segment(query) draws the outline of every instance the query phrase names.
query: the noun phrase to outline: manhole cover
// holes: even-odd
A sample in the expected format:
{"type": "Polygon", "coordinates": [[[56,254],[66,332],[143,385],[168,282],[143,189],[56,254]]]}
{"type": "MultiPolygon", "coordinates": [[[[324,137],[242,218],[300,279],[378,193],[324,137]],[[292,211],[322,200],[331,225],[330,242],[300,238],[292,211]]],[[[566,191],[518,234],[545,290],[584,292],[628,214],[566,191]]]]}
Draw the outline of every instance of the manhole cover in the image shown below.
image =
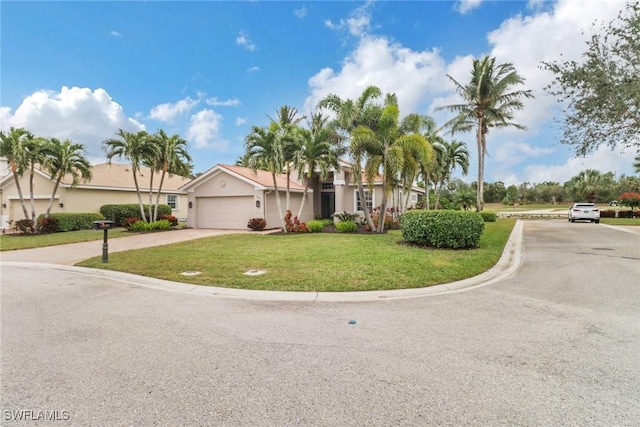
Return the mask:
{"type": "Polygon", "coordinates": [[[193,276],[201,274],[201,272],[197,271],[184,271],[186,272],[182,272],[181,275],[186,276],[193,276]]]}
{"type": "Polygon", "coordinates": [[[266,273],[266,271],[262,270],[249,270],[242,274],[250,276],[256,276],[261,275],[266,273]]]}

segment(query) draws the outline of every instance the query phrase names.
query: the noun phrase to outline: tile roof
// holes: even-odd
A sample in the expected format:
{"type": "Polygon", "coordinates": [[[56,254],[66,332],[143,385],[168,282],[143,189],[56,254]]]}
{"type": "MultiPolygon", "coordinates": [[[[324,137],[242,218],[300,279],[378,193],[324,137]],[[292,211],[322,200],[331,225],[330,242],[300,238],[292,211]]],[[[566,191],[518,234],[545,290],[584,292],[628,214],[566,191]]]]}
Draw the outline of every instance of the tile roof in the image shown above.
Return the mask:
{"type": "MultiPolygon", "coordinates": [[[[219,167],[235,173],[260,185],[269,188],[274,188],[272,175],[269,171],[258,170],[254,172],[252,169],[240,166],[219,164],[219,167]]],[[[276,181],[279,189],[285,189],[287,184],[286,174],[278,174],[276,177],[276,181]]],[[[305,187],[298,183],[290,180],[290,189],[303,191],[305,187]]]]}
{"type": "MultiPolygon", "coordinates": [[[[80,183],[78,187],[88,186],[93,187],[105,187],[128,188],[135,189],[133,178],[130,165],[115,163],[104,163],[102,164],[92,165],[92,178],[90,182],[80,183]]],[[[170,176],[167,174],[164,179],[162,188],[163,192],[167,190],[175,191],[191,180],[176,175],[170,176]]],[[[150,184],[151,170],[143,166],[137,174],[140,189],[148,190],[150,184]]],[[[155,173],[153,180],[154,189],[158,188],[161,177],[161,173],[155,173]]],[[[65,176],[62,181],[65,184],[70,185],[72,181],[71,176],[65,176]]]]}

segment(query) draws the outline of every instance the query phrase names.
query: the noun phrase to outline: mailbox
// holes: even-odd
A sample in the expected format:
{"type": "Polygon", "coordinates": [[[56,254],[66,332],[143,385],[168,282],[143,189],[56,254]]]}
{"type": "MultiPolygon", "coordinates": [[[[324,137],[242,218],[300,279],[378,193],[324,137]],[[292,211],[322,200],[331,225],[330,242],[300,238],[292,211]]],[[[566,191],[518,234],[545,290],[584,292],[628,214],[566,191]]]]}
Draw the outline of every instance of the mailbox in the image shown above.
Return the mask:
{"type": "Polygon", "coordinates": [[[114,222],[113,221],[105,220],[102,220],[98,221],[93,221],[92,225],[94,230],[105,230],[112,229],[114,224],[114,222]]]}

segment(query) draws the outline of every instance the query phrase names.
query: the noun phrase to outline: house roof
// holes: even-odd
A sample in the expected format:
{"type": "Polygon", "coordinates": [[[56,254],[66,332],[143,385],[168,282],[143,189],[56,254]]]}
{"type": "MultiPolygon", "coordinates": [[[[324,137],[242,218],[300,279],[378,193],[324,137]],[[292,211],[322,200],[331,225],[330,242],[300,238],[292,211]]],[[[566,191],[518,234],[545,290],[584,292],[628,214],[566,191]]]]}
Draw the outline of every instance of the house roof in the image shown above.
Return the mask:
{"type": "MultiPolygon", "coordinates": [[[[252,169],[240,166],[233,165],[217,164],[192,181],[184,184],[180,189],[184,191],[204,181],[210,176],[221,171],[228,173],[250,184],[262,189],[274,189],[273,178],[270,172],[262,170],[253,171],[252,169]]],[[[284,190],[287,186],[287,177],[283,174],[276,174],[276,181],[278,188],[284,190]]],[[[297,192],[304,191],[305,187],[297,182],[289,180],[289,188],[293,191],[297,192]]]]}
{"type": "MultiPolygon", "coordinates": [[[[115,163],[103,163],[91,166],[92,178],[90,182],[79,182],[76,186],[77,188],[104,189],[136,190],[130,165],[115,163]]],[[[173,191],[179,191],[179,188],[189,182],[190,178],[185,178],[175,175],[169,176],[168,173],[164,178],[162,192],[173,191]]],[[[141,167],[137,174],[138,178],[138,183],[141,190],[148,190],[150,185],[151,172],[149,168],[141,167]]],[[[62,180],[60,185],[64,187],[71,187],[73,180],[70,175],[66,175],[62,180]]],[[[158,188],[161,177],[161,173],[154,173],[153,185],[154,189],[158,188]]],[[[35,171],[47,179],[51,179],[50,175],[39,167],[35,171]]],[[[10,175],[2,178],[1,183],[3,184],[14,178],[10,175]]]]}

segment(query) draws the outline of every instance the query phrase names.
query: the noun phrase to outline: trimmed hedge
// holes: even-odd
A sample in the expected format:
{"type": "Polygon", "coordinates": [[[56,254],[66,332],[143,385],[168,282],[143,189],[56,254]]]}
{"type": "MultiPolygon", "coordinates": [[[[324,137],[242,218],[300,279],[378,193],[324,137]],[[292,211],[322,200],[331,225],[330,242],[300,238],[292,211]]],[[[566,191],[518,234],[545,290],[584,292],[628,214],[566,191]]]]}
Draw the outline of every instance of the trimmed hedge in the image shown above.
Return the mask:
{"type": "MultiPolygon", "coordinates": [[[[48,227],[47,232],[62,232],[80,230],[92,229],[92,225],[93,221],[104,220],[105,218],[102,214],[98,213],[51,213],[49,216],[48,227]]],[[[37,224],[42,224],[44,221],[44,214],[38,216],[37,224]]]]}
{"type": "Polygon", "coordinates": [[[484,229],[483,217],[475,212],[444,210],[431,211],[421,210],[407,211],[402,217],[401,228],[403,238],[406,242],[440,248],[446,248],[457,249],[478,247],[480,239],[484,229]]]}
{"type": "Polygon", "coordinates": [[[603,218],[615,218],[616,216],[616,211],[614,210],[601,210],[600,213],[600,217],[603,218]]]}
{"type": "Polygon", "coordinates": [[[497,222],[498,217],[496,212],[488,211],[481,211],[480,214],[482,217],[484,222],[497,222]]]}
{"type": "Polygon", "coordinates": [[[634,212],[630,210],[629,211],[625,210],[619,210],[617,216],[619,218],[633,218],[634,216],[634,212]]]}
{"type": "MultiPolygon", "coordinates": [[[[99,212],[104,215],[104,219],[114,221],[114,225],[119,226],[124,226],[126,218],[136,217],[140,217],[140,208],[139,204],[115,204],[111,205],[102,205],[99,212]]],[[[171,215],[172,212],[171,207],[165,204],[160,204],[158,207],[158,218],[162,218],[163,215],[171,215]]],[[[144,205],[145,214],[148,216],[149,208],[149,204],[144,205]]]]}

